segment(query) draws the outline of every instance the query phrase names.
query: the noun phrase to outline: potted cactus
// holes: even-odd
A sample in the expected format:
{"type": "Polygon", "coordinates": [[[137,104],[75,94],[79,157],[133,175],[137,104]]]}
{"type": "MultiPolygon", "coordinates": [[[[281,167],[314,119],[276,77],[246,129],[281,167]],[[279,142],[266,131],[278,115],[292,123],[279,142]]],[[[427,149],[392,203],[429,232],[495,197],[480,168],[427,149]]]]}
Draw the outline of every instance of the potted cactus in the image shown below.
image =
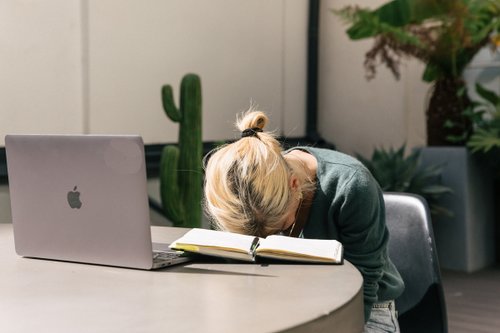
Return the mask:
{"type": "Polygon", "coordinates": [[[181,83],[179,108],[176,106],[173,97],[172,87],[168,85],[162,86],[162,102],[165,113],[170,120],[179,123],[179,133],[178,146],[168,145],[163,148],[160,164],[160,192],[163,210],[167,218],[173,222],[174,226],[183,227],[200,227],[202,219],[202,183],[203,179],[202,166],[202,110],[201,79],[195,74],[188,74],[183,77],[181,83]]]}

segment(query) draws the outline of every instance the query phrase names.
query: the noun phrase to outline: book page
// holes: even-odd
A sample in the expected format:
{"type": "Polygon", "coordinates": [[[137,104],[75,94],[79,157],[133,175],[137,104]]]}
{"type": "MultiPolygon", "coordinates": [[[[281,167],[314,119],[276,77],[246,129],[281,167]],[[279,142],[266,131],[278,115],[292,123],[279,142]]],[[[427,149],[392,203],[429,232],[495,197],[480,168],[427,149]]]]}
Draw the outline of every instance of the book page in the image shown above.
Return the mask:
{"type": "Polygon", "coordinates": [[[258,255],[272,254],[276,257],[282,255],[286,257],[301,257],[322,258],[336,262],[340,262],[342,255],[342,244],[336,240],[305,239],[283,236],[273,235],[268,237],[265,239],[261,239],[259,247],[256,251],[258,255]]]}
{"type": "Polygon", "coordinates": [[[190,245],[200,247],[207,247],[240,252],[251,253],[252,244],[253,244],[256,237],[221,231],[195,228],[189,231],[183,236],[169,246],[175,249],[177,244],[190,245]]]}

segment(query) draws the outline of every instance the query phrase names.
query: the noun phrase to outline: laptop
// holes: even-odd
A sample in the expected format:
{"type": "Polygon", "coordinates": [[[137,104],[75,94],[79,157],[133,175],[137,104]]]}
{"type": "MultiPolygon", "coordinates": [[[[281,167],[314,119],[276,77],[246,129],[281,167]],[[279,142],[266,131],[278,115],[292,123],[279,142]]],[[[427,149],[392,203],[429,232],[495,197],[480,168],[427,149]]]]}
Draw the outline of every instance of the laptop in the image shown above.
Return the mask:
{"type": "Polygon", "coordinates": [[[16,251],[20,256],[142,269],[155,269],[186,262],[191,260],[181,252],[170,250],[165,245],[160,252],[154,252],[151,235],[144,150],[144,145],[141,136],[125,135],[6,135],[5,142],[14,236],[16,251]]]}

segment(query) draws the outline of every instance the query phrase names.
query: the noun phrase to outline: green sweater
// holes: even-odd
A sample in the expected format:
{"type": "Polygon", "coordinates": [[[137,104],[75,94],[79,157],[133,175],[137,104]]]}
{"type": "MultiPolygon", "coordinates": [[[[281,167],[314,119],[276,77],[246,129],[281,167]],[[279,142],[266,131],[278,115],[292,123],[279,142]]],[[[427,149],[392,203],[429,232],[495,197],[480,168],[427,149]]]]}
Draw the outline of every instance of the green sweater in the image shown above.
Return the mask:
{"type": "Polygon", "coordinates": [[[307,147],[294,147],[312,154],[317,160],[317,185],[309,217],[303,231],[304,238],[330,239],[340,240],[344,247],[344,258],[353,264],[361,273],[363,277],[365,316],[365,322],[369,317],[373,303],[396,299],[404,291],[404,284],[399,273],[394,265],[388,257],[387,246],[389,235],[385,222],[385,207],[382,192],[378,184],[369,171],[357,160],[349,156],[336,151],[324,149],[307,147]]]}

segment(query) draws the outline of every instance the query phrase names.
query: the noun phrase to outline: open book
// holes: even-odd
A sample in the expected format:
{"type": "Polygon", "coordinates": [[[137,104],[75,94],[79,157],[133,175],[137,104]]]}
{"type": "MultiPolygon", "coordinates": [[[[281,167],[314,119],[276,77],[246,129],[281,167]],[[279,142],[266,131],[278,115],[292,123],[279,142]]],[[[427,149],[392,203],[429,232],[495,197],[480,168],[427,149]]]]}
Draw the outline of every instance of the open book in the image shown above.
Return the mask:
{"type": "Polygon", "coordinates": [[[327,240],[295,238],[284,236],[272,235],[265,238],[250,236],[227,232],[195,228],[189,231],[183,236],[172,243],[169,248],[183,251],[240,260],[251,261],[256,261],[256,257],[262,257],[276,259],[316,263],[322,263],[341,264],[343,257],[343,247],[341,243],[335,240],[327,240]]]}

